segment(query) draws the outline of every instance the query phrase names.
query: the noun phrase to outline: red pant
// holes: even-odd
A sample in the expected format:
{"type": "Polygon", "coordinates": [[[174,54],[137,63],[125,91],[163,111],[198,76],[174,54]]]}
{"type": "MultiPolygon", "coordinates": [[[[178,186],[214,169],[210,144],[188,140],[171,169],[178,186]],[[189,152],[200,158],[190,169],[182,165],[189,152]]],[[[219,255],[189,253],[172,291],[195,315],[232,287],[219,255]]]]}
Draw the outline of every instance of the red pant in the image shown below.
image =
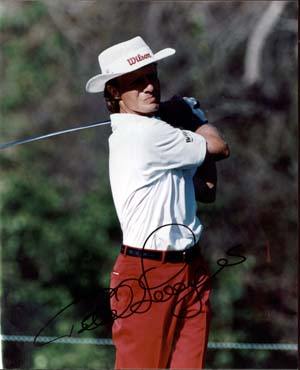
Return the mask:
{"type": "Polygon", "coordinates": [[[128,368],[195,368],[200,369],[204,367],[208,338],[210,316],[209,299],[210,290],[208,273],[206,265],[200,255],[190,263],[165,263],[158,261],[136,257],[126,256],[120,254],[117,259],[111,275],[111,307],[114,317],[112,332],[113,341],[116,348],[116,356],[115,369],[128,368]],[[142,267],[142,261],[144,265],[144,271],[142,267]]]}

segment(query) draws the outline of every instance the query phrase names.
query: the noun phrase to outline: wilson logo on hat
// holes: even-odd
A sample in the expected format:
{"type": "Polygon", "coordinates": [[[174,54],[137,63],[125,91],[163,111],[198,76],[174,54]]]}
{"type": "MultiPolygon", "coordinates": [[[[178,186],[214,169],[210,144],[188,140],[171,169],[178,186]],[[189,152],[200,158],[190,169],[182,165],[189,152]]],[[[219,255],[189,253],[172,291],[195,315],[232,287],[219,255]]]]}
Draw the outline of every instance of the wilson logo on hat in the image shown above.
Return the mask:
{"type": "Polygon", "coordinates": [[[130,65],[132,65],[145,59],[150,58],[151,58],[151,57],[150,53],[149,53],[142,55],[138,54],[137,56],[132,57],[128,59],[127,60],[130,65]]]}

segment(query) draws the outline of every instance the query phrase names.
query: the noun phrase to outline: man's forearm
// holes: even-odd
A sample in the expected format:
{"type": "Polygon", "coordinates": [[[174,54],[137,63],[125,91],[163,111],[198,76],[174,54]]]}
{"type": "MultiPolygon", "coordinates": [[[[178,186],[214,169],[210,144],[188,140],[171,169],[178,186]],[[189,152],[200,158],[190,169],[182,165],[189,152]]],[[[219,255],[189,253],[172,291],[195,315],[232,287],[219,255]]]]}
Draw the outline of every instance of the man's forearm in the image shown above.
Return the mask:
{"type": "Polygon", "coordinates": [[[224,140],[218,130],[213,126],[209,124],[205,124],[201,126],[194,132],[204,137],[207,143],[207,151],[209,154],[215,161],[223,159],[228,158],[230,154],[229,146],[228,145],[224,140]]]}

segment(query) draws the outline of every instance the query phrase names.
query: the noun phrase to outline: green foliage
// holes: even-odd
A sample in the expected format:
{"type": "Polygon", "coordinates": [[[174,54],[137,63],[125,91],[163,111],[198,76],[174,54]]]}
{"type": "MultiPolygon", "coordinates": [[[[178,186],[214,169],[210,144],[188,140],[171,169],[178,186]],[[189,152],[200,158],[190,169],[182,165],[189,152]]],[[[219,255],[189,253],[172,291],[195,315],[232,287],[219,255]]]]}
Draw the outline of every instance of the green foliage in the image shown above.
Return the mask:
{"type": "MultiPolygon", "coordinates": [[[[95,189],[82,196],[81,200],[74,205],[70,202],[72,195],[69,188],[40,173],[27,172],[28,168],[22,168],[5,179],[2,183],[2,260],[4,268],[2,274],[5,302],[4,316],[8,318],[8,323],[4,324],[4,331],[9,332],[10,325],[17,325],[23,329],[23,333],[36,334],[46,321],[74,299],[94,296],[94,300],[102,299],[100,287],[108,287],[106,278],[118,251],[112,244],[108,234],[118,230],[118,224],[108,192],[108,187],[95,189]],[[20,326],[13,316],[14,311],[22,306],[19,319],[25,322],[20,326]],[[35,311],[34,320],[28,314],[31,310],[35,311]]],[[[84,311],[89,309],[90,299],[87,303],[83,300],[82,307],[74,307],[43,334],[58,336],[68,333],[73,322],[77,321],[77,329],[84,311]]],[[[65,355],[59,358],[59,363],[71,367],[71,361],[78,363],[76,348],[68,350],[65,355]]],[[[52,346],[35,357],[40,364],[47,354],[52,353],[52,346]]],[[[104,348],[99,351],[102,355],[100,363],[107,363],[111,357],[104,361],[105,356],[113,350],[104,348]]],[[[47,368],[56,368],[58,359],[50,358],[45,361],[47,368]]],[[[109,335],[104,327],[88,335],[109,335]]],[[[81,356],[81,366],[85,365],[85,356],[81,356]]],[[[92,364],[100,358],[95,355],[92,364]]],[[[93,351],[93,347],[86,352],[93,351]]]]}
{"type": "Polygon", "coordinates": [[[25,31],[34,23],[40,20],[41,17],[46,15],[46,9],[43,2],[37,2],[34,4],[27,4],[23,7],[21,11],[20,10],[9,15],[1,18],[0,27],[1,32],[5,31],[8,28],[21,33],[25,31]]]}
{"type": "Polygon", "coordinates": [[[25,104],[38,104],[41,97],[45,95],[57,80],[60,68],[60,63],[63,62],[60,51],[63,45],[61,37],[56,34],[50,34],[42,43],[38,40],[34,40],[32,45],[25,44],[21,39],[14,39],[6,42],[2,49],[5,64],[6,77],[1,96],[1,104],[0,108],[4,114],[13,109],[22,107],[25,104]],[[48,67],[45,69],[45,64],[48,67]]]}
{"type": "Polygon", "coordinates": [[[33,362],[34,368],[41,369],[58,369],[62,367],[61,359],[64,358],[64,368],[74,368],[74,364],[76,364],[76,369],[86,369],[88,364],[88,369],[112,369],[114,364],[114,351],[112,347],[108,348],[100,346],[82,345],[72,345],[72,346],[57,344],[52,344],[43,348],[35,350],[33,354],[33,362]]]}

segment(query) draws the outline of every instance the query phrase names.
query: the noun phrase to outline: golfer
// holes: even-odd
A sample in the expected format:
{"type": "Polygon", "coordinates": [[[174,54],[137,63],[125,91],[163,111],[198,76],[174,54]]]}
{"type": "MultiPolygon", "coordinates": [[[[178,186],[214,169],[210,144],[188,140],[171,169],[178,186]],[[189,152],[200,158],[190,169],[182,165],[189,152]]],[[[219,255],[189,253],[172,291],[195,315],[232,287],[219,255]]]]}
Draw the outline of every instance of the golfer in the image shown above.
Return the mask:
{"type": "MultiPolygon", "coordinates": [[[[202,246],[199,240],[203,227],[196,215],[197,205],[196,200],[215,193],[216,176],[205,176],[214,166],[214,161],[230,156],[228,147],[214,126],[202,124],[193,132],[184,128],[186,122],[182,122],[183,129],[174,127],[160,117],[160,85],[157,72],[157,62],[176,53],[174,49],[166,48],[155,54],[140,36],[105,49],[99,56],[99,62],[102,73],[95,76],[87,82],[86,91],[94,93],[103,91],[110,114],[112,133],[109,139],[109,167],[110,183],[114,202],[123,235],[123,242],[111,275],[111,308],[114,320],[112,334],[116,350],[115,368],[195,368],[200,369],[204,368],[210,320],[209,295],[210,291],[208,271],[201,255],[202,246]],[[195,186],[197,178],[204,186],[195,186]]],[[[191,110],[197,117],[197,109],[191,105],[191,110]]]]}

